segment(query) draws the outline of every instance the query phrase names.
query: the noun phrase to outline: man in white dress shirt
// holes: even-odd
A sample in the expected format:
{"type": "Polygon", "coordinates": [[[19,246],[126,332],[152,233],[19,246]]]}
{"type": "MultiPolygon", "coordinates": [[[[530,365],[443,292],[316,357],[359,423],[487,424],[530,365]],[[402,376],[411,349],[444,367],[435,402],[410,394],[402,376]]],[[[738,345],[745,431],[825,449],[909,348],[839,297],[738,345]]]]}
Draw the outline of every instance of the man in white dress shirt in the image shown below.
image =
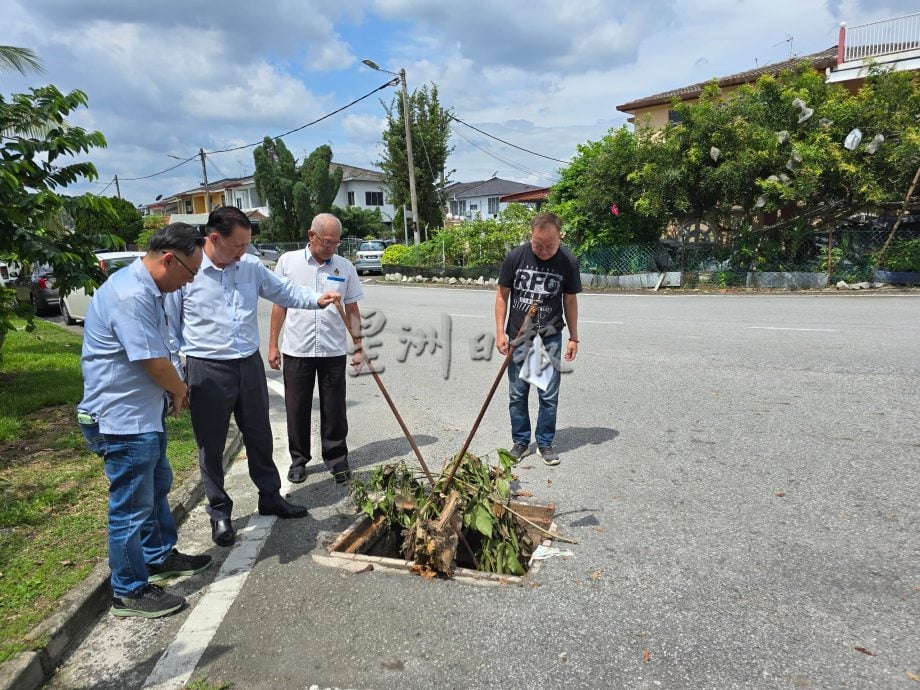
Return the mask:
{"type": "MultiPolygon", "coordinates": [[[[272,309],[268,358],[270,366],[275,369],[283,368],[289,449],[292,460],[287,479],[295,484],[306,480],[306,465],[311,459],[311,415],[314,385],[318,379],[320,414],[322,459],[338,484],[350,479],[346,438],[348,431],[346,411],[346,366],[348,335],[344,322],[335,310],[292,310],[275,303],[272,309]],[[279,349],[279,336],[283,333],[282,342],[279,349]]],[[[354,265],[336,252],[341,240],[342,225],[334,215],[325,213],[315,216],[308,234],[308,248],[282,254],[275,268],[276,274],[320,292],[336,290],[340,294],[353,333],[360,334],[360,315],[357,302],[364,297],[354,265]]],[[[360,366],[360,338],[357,338],[354,365],[360,366]]]]}

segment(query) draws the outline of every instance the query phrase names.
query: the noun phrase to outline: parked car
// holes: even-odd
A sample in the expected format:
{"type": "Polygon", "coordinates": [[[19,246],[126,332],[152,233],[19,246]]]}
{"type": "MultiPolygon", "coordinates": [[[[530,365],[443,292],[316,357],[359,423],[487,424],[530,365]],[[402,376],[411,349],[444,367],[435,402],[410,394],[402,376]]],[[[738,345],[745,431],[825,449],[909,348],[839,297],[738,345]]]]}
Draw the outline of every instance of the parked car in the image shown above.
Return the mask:
{"type": "Polygon", "coordinates": [[[8,265],[4,262],[0,260],[0,287],[5,287],[12,282],[13,279],[10,273],[8,265]]]}
{"type": "Polygon", "coordinates": [[[21,272],[17,278],[12,282],[12,286],[15,290],[17,299],[21,302],[30,302],[36,314],[41,314],[56,310],[59,306],[60,299],[58,291],[55,286],[54,276],[50,266],[35,266],[31,273],[21,272]]]}
{"type": "Polygon", "coordinates": [[[382,272],[381,258],[387,246],[385,242],[381,240],[374,240],[361,243],[356,254],[354,266],[359,274],[363,274],[371,271],[382,272]]]}
{"type": "MultiPolygon", "coordinates": [[[[60,308],[63,319],[68,325],[85,320],[91,298],[84,289],[80,288],[62,297],[60,301],[60,308]]],[[[123,252],[103,252],[95,254],[103,272],[107,277],[116,271],[132,263],[136,257],[144,256],[144,252],[134,251],[125,251],[123,252]]]]}
{"type": "Polygon", "coordinates": [[[273,270],[276,264],[276,260],[268,257],[263,251],[251,244],[249,244],[246,249],[246,253],[253,255],[259,258],[262,264],[268,268],[273,270]]]}

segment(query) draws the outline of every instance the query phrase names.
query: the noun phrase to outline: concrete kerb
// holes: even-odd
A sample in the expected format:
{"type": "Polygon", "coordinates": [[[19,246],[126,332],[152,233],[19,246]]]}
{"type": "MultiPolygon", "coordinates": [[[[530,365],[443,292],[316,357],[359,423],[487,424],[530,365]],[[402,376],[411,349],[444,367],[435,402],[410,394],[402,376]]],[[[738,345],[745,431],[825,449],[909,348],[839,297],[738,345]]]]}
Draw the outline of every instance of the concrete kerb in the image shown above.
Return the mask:
{"type": "MultiPolygon", "coordinates": [[[[35,651],[21,652],[0,665],[0,690],[34,690],[40,687],[51,675],[66,655],[94,621],[109,605],[111,593],[109,586],[109,568],[107,562],[100,562],[85,579],[62,597],[56,610],[46,619],[29,632],[25,639],[35,642],[45,640],[41,648],[35,651]]],[[[171,493],[172,512],[177,524],[181,524],[204,495],[199,473],[195,473],[178,487],[174,487],[171,493]]],[[[242,435],[231,421],[231,429],[224,452],[223,463],[225,472],[242,447],[242,435]]]]}

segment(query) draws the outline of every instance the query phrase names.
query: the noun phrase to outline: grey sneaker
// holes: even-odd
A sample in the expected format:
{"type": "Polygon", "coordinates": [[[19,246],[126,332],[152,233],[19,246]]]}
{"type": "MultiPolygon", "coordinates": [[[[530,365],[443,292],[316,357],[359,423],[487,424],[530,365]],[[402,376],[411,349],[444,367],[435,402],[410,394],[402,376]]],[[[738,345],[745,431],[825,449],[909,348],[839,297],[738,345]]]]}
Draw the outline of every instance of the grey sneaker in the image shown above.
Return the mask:
{"type": "Polygon", "coordinates": [[[545,464],[552,466],[560,464],[560,455],[554,450],[552,446],[543,446],[538,449],[538,454],[542,457],[545,464]]]}
{"type": "Polygon", "coordinates": [[[520,461],[524,457],[530,454],[530,445],[527,443],[515,443],[509,452],[509,455],[516,461],[520,461]]]}
{"type": "Polygon", "coordinates": [[[186,555],[174,549],[160,564],[148,564],[148,582],[158,582],[173,577],[194,575],[206,569],[211,565],[212,559],[210,555],[186,555]]]}
{"type": "Polygon", "coordinates": [[[113,597],[111,611],[113,615],[123,617],[133,617],[155,618],[167,615],[180,609],[185,603],[185,599],[167,592],[157,585],[149,584],[136,593],[135,597],[113,597]]]}

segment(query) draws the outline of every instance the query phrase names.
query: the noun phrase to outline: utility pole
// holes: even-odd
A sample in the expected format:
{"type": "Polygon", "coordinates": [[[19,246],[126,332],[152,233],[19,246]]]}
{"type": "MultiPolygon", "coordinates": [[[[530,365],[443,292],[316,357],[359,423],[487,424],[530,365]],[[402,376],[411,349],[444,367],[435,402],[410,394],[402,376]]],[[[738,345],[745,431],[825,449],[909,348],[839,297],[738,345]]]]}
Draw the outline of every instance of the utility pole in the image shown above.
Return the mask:
{"type": "Polygon", "coordinates": [[[420,240],[418,220],[418,208],[416,190],[416,185],[414,167],[414,160],[410,122],[411,116],[407,91],[407,87],[405,69],[401,67],[399,74],[402,90],[403,112],[405,124],[406,136],[406,144],[408,160],[408,170],[410,193],[411,207],[413,219],[414,241],[415,245],[420,244],[420,240]]]}
{"type": "Polygon", "coordinates": [[[114,180],[116,188],[116,192],[119,199],[121,199],[120,187],[117,174],[114,176],[114,180]]]}
{"type": "Polygon", "coordinates": [[[209,214],[211,210],[210,195],[206,167],[206,157],[203,148],[200,148],[199,153],[203,171],[203,178],[205,194],[205,213],[209,214]]]}

